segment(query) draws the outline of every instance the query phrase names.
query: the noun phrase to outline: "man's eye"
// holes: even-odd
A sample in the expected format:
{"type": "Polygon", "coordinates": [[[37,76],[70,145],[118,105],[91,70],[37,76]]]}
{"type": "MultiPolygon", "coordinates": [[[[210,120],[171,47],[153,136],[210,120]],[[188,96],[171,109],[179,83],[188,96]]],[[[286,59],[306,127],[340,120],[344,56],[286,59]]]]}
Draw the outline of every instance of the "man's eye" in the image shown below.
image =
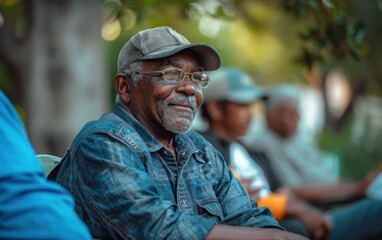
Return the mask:
{"type": "Polygon", "coordinates": [[[193,74],[193,78],[196,80],[201,81],[202,79],[202,73],[196,72],[194,73],[193,74]]]}
{"type": "Polygon", "coordinates": [[[176,70],[168,70],[165,72],[165,76],[166,80],[176,80],[178,77],[178,71],[176,70]]]}

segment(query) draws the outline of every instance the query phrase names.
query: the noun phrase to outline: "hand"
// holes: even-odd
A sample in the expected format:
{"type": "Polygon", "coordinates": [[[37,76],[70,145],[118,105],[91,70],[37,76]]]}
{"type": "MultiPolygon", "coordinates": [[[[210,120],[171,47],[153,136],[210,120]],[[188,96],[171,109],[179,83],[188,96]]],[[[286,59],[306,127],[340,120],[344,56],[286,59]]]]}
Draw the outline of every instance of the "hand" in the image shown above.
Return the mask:
{"type": "Polygon", "coordinates": [[[374,171],[370,173],[359,183],[358,188],[360,193],[365,194],[368,188],[378,175],[379,174],[381,173],[381,170],[377,170],[379,171],[374,171]]]}
{"type": "Polygon", "coordinates": [[[310,233],[312,239],[319,240],[326,239],[332,227],[332,221],[330,217],[326,215],[320,210],[315,208],[308,203],[300,199],[296,196],[292,196],[288,200],[286,210],[286,215],[296,217],[300,219],[307,227],[310,233]]]}
{"type": "Polygon", "coordinates": [[[332,222],[331,218],[319,210],[310,205],[304,201],[298,198],[291,189],[283,187],[278,189],[277,192],[289,195],[288,196],[287,210],[287,215],[295,216],[302,220],[309,230],[311,234],[312,239],[318,239],[316,240],[326,239],[332,227],[332,222]]]}
{"type": "Polygon", "coordinates": [[[319,210],[312,207],[307,204],[304,203],[304,205],[302,208],[301,214],[299,215],[300,219],[304,222],[310,231],[312,239],[322,240],[327,238],[328,235],[332,227],[332,221],[330,217],[319,210]]]}
{"type": "Polygon", "coordinates": [[[288,200],[289,199],[293,200],[297,198],[297,197],[291,188],[286,187],[284,186],[281,187],[276,190],[276,193],[282,194],[288,196],[288,200]]]}

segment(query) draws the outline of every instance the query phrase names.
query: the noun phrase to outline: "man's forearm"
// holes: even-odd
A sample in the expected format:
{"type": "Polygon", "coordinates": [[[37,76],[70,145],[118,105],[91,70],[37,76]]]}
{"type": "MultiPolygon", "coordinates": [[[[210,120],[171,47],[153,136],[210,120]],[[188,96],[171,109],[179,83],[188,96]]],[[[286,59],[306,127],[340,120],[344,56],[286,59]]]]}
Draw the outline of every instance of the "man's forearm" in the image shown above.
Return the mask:
{"type": "Polygon", "coordinates": [[[209,233],[206,238],[206,240],[242,240],[240,239],[247,240],[255,239],[270,240],[305,240],[308,239],[299,235],[278,229],[274,228],[264,228],[244,227],[224,225],[215,225],[209,233]]]}
{"type": "Polygon", "coordinates": [[[344,196],[348,196],[350,197],[360,195],[361,191],[359,189],[358,184],[347,182],[343,182],[338,184],[330,185],[318,185],[302,186],[294,188],[294,191],[297,196],[308,201],[313,202],[322,200],[333,199],[344,196]]]}

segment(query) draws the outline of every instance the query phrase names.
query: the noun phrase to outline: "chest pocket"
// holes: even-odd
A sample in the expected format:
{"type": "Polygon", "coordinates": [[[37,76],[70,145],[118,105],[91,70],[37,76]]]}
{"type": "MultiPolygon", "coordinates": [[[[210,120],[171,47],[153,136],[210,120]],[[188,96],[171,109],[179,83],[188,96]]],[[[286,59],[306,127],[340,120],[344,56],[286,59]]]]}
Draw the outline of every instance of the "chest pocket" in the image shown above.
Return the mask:
{"type": "Polygon", "coordinates": [[[198,215],[200,215],[208,218],[213,219],[218,222],[222,222],[223,218],[222,210],[221,207],[216,198],[213,198],[210,197],[206,198],[194,199],[197,205],[198,211],[198,215]]]}

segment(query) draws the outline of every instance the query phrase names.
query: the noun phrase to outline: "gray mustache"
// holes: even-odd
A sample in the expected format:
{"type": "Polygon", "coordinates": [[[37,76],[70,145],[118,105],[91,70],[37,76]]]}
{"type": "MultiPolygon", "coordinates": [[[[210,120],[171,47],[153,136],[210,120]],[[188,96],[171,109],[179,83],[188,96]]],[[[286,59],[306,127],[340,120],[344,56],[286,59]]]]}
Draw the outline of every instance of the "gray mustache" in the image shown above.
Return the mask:
{"type": "Polygon", "coordinates": [[[194,110],[196,110],[197,107],[195,98],[189,97],[182,97],[175,99],[168,103],[169,104],[183,104],[190,105],[190,107],[194,110]]]}

